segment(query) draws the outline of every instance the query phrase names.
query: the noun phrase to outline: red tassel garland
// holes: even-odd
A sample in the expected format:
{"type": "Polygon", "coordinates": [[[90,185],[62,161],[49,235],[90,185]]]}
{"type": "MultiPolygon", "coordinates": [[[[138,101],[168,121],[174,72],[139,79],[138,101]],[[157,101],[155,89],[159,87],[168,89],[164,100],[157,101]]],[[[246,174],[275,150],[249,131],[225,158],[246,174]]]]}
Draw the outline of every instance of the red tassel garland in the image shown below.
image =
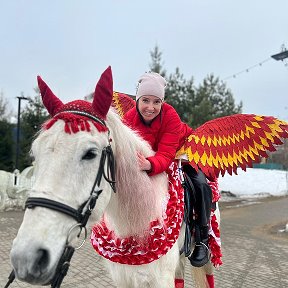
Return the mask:
{"type": "Polygon", "coordinates": [[[53,118],[44,123],[43,128],[47,130],[51,128],[59,119],[63,120],[65,123],[64,130],[66,134],[76,133],[80,131],[85,131],[89,132],[91,131],[91,127],[89,123],[90,120],[99,132],[104,132],[108,131],[108,128],[98,122],[89,119],[89,120],[84,116],[72,114],[67,112],[68,113],[62,113],[57,115],[53,118]]]}

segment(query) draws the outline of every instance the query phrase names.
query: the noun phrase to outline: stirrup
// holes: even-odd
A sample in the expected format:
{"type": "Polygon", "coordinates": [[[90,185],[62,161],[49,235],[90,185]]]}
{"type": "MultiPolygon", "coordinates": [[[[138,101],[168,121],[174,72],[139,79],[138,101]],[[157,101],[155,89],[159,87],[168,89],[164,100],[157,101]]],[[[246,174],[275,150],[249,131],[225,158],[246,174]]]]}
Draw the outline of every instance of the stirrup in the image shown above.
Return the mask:
{"type": "Polygon", "coordinates": [[[210,251],[209,247],[203,242],[198,242],[200,243],[195,243],[195,246],[203,246],[201,245],[205,246],[208,251],[210,251]]]}
{"type": "Polygon", "coordinates": [[[201,267],[205,265],[210,259],[211,257],[211,253],[209,248],[206,244],[202,242],[197,242],[199,243],[195,243],[195,247],[192,253],[188,258],[192,266],[197,267],[201,267]],[[196,255],[193,255],[193,254],[196,248],[196,247],[204,247],[208,250],[206,250],[204,248],[201,249],[204,249],[203,251],[203,253],[205,253],[204,257],[199,259],[192,257],[196,255]]]}

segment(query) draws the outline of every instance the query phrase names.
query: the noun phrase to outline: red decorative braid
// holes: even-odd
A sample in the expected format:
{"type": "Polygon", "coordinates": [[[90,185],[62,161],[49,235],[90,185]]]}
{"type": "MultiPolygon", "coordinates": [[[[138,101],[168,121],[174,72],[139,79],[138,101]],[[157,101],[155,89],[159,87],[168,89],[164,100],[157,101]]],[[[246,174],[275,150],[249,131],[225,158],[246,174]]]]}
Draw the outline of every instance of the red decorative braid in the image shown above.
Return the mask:
{"type": "Polygon", "coordinates": [[[222,259],[221,261],[222,254],[221,249],[220,232],[218,223],[215,215],[213,211],[211,214],[211,225],[212,233],[210,233],[208,241],[208,245],[210,249],[211,253],[211,258],[210,260],[215,267],[222,265],[222,259]]]}
{"type": "MultiPolygon", "coordinates": [[[[222,255],[221,250],[221,246],[220,231],[216,216],[214,211],[212,209],[211,213],[210,222],[210,229],[208,243],[211,253],[211,260],[212,264],[216,267],[222,265],[222,261],[221,259],[222,255]]],[[[212,192],[212,202],[217,202],[220,198],[220,192],[219,188],[218,179],[216,178],[212,181],[209,181],[208,179],[208,183],[211,188],[212,192]]]]}
{"type": "Polygon", "coordinates": [[[218,179],[216,178],[212,181],[213,180],[209,181],[208,179],[208,183],[211,188],[212,192],[212,202],[218,202],[221,196],[220,192],[219,187],[218,179]]]}
{"type": "Polygon", "coordinates": [[[166,211],[164,214],[163,221],[156,219],[150,223],[150,229],[147,235],[140,239],[139,237],[133,236],[122,238],[118,237],[113,231],[109,230],[105,222],[104,216],[101,221],[93,227],[91,237],[91,243],[95,250],[102,256],[114,262],[131,265],[139,265],[146,264],[158,259],[162,256],[166,254],[176,241],[179,235],[181,226],[183,220],[184,200],[184,192],[178,177],[177,164],[173,162],[169,168],[168,178],[169,180],[169,198],[166,211]]]}

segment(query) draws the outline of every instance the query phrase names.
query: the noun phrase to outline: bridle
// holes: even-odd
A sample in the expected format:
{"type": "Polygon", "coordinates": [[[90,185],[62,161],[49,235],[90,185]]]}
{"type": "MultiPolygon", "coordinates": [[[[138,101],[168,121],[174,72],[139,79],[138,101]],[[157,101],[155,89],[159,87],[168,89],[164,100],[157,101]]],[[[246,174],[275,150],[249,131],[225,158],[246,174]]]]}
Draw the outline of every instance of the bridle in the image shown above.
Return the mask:
{"type": "MultiPolygon", "coordinates": [[[[103,148],[101,155],[99,168],[88,199],[77,209],[60,202],[42,197],[28,197],[25,204],[25,209],[32,209],[36,207],[41,207],[50,209],[59,212],[75,219],[77,223],[72,226],[69,231],[63,253],[58,262],[56,270],[53,279],[46,285],[51,285],[51,288],[59,288],[68,271],[72,257],[75,251],[81,248],[87,239],[87,230],[86,225],[91,214],[96,204],[98,198],[102,191],[99,187],[102,179],[102,177],[109,183],[113,191],[116,192],[115,169],[115,160],[109,138],[110,132],[108,128],[108,140],[109,144],[103,148]],[[77,236],[79,238],[81,234],[82,230],[84,230],[84,238],[81,244],[76,248],[71,245],[69,238],[75,228],[81,229],[77,236]],[[105,172],[105,163],[107,169],[105,172]]],[[[87,117],[107,127],[105,122],[101,119],[85,112],[68,110],[64,113],[71,113],[87,117]]],[[[13,269],[8,278],[9,279],[4,288],[6,288],[15,280],[15,273],[13,269]]]]}

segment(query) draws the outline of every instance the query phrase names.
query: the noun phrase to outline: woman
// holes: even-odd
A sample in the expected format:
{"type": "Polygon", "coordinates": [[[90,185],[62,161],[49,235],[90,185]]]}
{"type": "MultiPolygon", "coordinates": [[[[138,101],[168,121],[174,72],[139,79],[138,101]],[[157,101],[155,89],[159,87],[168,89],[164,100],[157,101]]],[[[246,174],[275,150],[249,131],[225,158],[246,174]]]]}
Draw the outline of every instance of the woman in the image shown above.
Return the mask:
{"type": "MultiPolygon", "coordinates": [[[[138,87],[136,94],[136,106],[126,113],[124,117],[124,122],[131,128],[139,133],[145,140],[149,142],[153,150],[157,153],[153,156],[146,158],[138,152],[138,160],[140,169],[147,172],[150,176],[166,171],[171,163],[174,159],[177,151],[184,143],[186,139],[193,131],[188,125],[182,122],[175,109],[164,101],[166,81],[159,73],[150,72],[140,76],[138,87]]],[[[209,229],[208,225],[210,216],[212,200],[212,192],[210,187],[207,183],[205,175],[199,170],[198,174],[188,163],[183,169],[193,182],[196,192],[194,203],[194,208],[196,216],[195,223],[195,248],[189,259],[193,266],[200,267],[206,264],[209,260],[208,239],[208,233],[209,229]]]]}

